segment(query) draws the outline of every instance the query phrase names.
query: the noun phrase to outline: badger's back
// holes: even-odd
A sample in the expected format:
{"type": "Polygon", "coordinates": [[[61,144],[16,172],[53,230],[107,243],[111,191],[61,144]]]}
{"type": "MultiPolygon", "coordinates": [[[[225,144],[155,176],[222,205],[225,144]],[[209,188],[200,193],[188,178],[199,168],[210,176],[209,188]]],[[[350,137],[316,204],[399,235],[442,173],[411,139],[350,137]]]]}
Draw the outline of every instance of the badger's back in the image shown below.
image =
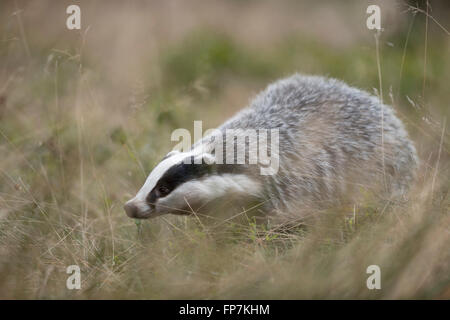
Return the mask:
{"type": "MultiPolygon", "coordinates": [[[[277,212],[296,212],[298,208],[319,207],[339,201],[358,190],[379,188],[388,194],[397,195],[405,192],[413,179],[417,163],[416,152],[402,124],[389,106],[381,104],[379,99],[361,90],[353,88],[338,80],[312,76],[295,75],[270,85],[252,101],[249,107],[244,109],[222,125],[218,130],[235,129],[279,129],[279,169],[276,175],[257,177],[263,180],[265,208],[277,212]]],[[[249,174],[257,175],[257,171],[249,171],[249,174]]]]}

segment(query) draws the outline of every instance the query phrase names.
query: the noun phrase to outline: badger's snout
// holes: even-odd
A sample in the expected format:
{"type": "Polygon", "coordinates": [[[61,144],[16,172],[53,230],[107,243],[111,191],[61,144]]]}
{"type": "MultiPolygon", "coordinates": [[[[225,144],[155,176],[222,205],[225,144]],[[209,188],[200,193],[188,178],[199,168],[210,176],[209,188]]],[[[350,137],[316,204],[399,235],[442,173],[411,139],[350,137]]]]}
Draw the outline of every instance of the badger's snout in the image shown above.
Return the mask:
{"type": "Polygon", "coordinates": [[[128,217],[138,219],[146,219],[150,217],[154,212],[152,212],[151,208],[146,205],[143,205],[140,201],[135,198],[134,198],[125,203],[124,208],[125,211],[128,217]]]}
{"type": "Polygon", "coordinates": [[[126,203],[125,202],[124,209],[128,217],[133,218],[138,218],[138,207],[130,201],[126,203]]]}

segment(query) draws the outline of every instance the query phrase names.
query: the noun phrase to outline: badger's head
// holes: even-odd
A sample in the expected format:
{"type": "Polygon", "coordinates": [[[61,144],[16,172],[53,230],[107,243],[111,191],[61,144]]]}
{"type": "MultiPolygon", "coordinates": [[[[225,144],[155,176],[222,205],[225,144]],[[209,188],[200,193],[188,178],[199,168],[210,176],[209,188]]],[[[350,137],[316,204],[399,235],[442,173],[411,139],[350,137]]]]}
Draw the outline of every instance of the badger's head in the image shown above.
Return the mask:
{"type": "Polygon", "coordinates": [[[127,215],[132,218],[145,219],[168,213],[179,214],[191,214],[214,200],[223,199],[229,199],[233,197],[253,199],[260,196],[261,188],[260,182],[246,174],[245,170],[241,170],[235,166],[216,164],[213,154],[205,153],[172,151],[164,157],[160,163],[154,168],[135,197],[127,202],[124,207],[127,215]]]}

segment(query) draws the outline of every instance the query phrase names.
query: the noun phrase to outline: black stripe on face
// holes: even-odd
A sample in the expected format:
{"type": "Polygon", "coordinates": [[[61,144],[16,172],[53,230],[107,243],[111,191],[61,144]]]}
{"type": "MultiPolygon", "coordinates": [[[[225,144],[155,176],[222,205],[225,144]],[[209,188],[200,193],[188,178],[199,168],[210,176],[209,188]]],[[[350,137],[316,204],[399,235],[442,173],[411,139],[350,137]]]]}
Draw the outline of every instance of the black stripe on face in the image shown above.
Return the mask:
{"type": "Polygon", "coordinates": [[[209,174],[217,174],[219,175],[228,173],[231,174],[235,174],[242,173],[248,165],[220,164],[206,164],[202,159],[202,163],[198,164],[194,164],[194,157],[190,155],[189,160],[185,162],[186,158],[180,163],[173,166],[166,171],[149,194],[147,196],[146,201],[150,208],[154,209],[157,199],[168,195],[177,187],[185,182],[203,177],[209,174]]]}
{"type": "Polygon", "coordinates": [[[153,210],[154,204],[158,198],[164,197],[168,195],[178,186],[188,181],[202,177],[212,172],[213,170],[213,165],[209,165],[203,162],[203,160],[201,164],[194,164],[194,157],[191,156],[189,162],[185,163],[184,159],[182,162],[173,166],[167,170],[159,180],[153,189],[148,195],[146,199],[147,203],[153,210]]]}

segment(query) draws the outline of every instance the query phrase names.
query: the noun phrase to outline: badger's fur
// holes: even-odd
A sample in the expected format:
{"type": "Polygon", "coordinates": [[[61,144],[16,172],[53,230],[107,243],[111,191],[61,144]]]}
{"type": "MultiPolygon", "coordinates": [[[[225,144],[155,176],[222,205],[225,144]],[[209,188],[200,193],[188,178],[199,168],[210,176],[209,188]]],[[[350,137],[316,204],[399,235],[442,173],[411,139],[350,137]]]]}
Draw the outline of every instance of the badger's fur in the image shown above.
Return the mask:
{"type": "MultiPolygon", "coordinates": [[[[338,80],[314,76],[305,76],[298,74],[271,84],[251,102],[250,106],[244,109],[223,124],[212,134],[195,143],[188,152],[171,151],[151,172],[144,185],[135,197],[126,203],[125,210],[131,218],[146,218],[168,213],[188,214],[204,208],[214,209],[219,200],[228,206],[235,205],[241,209],[247,205],[256,205],[264,214],[286,220],[301,218],[312,208],[324,208],[352,198],[363,190],[372,190],[390,196],[403,195],[414,178],[417,162],[416,151],[403,126],[390,107],[381,103],[379,99],[361,90],[353,88],[338,80]],[[225,145],[233,142],[225,133],[227,129],[278,129],[279,135],[278,150],[269,150],[279,158],[279,167],[274,175],[262,175],[260,171],[261,164],[219,164],[216,157],[215,144],[219,135],[225,145]]],[[[234,149],[232,158],[240,150],[250,147],[248,141],[234,149]]],[[[246,160],[254,151],[251,147],[245,154],[246,160]]]]}

